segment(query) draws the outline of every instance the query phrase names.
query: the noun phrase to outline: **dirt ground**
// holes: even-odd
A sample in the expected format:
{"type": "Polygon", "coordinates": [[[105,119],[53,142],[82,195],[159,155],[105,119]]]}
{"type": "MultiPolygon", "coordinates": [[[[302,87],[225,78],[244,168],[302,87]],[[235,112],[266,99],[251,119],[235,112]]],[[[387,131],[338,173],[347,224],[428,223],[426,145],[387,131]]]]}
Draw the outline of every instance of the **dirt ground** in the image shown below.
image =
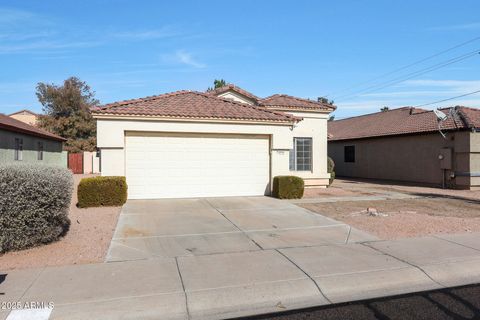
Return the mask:
{"type": "Polygon", "coordinates": [[[429,187],[396,183],[396,182],[355,179],[336,179],[330,187],[323,189],[306,189],[305,192],[304,198],[309,198],[324,197],[328,196],[332,197],[353,196],[367,196],[365,195],[379,196],[393,192],[397,192],[417,196],[433,196],[442,195],[452,197],[474,199],[480,200],[480,190],[462,190],[444,189],[433,187],[429,187]]]}
{"type": "Polygon", "coordinates": [[[69,216],[71,220],[70,230],[65,237],[56,242],[49,244],[25,250],[13,252],[9,252],[0,256],[0,270],[5,270],[39,267],[61,265],[82,264],[86,263],[103,262],[106,254],[117,222],[121,207],[106,207],[81,209],[76,207],[77,199],[76,188],[81,179],[90,175],[74,175],[75,187],[70,208],[69,216]]]}
{"type": "Polygon", "coordinates": [[[330,197],[341,198],[331,202],[306,203],[298,205],[308,209],[330,217],[377,236],[382,239],[390,239],[446,233],[455,233],[476,232],[480,231],[480,191],[458,190],[446,190],[438,188],[434,188],[391,184],[393,183],[376,183],[369,181],[336,180],[331,188],[307,191],[306,198],[318,198],[325,199],[330,197]],[[353,197],[378,196],[392,195],[392,193],[421,198],[381,200],[373,200],[351,201],[353,197]],[[372,208],[377,211],[378,216],[370,215],[366,208],[372,208]]]}

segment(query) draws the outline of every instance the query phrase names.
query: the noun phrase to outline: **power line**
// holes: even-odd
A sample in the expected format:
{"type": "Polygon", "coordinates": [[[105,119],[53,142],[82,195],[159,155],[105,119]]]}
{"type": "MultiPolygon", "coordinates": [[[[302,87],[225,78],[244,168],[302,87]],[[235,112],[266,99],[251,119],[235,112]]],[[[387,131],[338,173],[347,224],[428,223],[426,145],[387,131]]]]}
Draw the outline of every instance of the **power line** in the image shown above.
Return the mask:
{"type": "Polygon", "coordinates": [[[338,99],[345,100],[350,99],[363,93],[368,93],[382,89],[393,85],[413,78],[447,66],[464,60],[474,56],[480,54],[480,50],[476,50],[465,54],[442,62],[428,67],[417,71],[413,72],[397,77],[385,82],[376,84],[350,94],[344,95],[336,98],[338,99]]]}
{"type": "Polygon", "coordinates": [[[439,103],[452,100],[463,97],[471,95],[478,93],[480,93],[480,90],[476,90],[478,91],[475,91],[468,93],[453,97],[445,99],[432,102],[420,105],[415,106],[413,106],[417,108],[439,103]]]}
{"type": "MultiPolygon", "coordinates": [[[[427,57],[421,59],[409,64],[400,67],[391,71],[370,79],[366,81],[339,91],[336,94],[337,94],[349,91],[352,89],[360,87],[366,84],[372,83],[376,80],[383,78],[414,66],[426,61],[430,60],[436,57],[473,42],[480,40],[480,36],[476,37],[456,45],[436,53],[427,57]]],[[[324,97],[331,96],[335,94],[329,94],[324,97]]]]}

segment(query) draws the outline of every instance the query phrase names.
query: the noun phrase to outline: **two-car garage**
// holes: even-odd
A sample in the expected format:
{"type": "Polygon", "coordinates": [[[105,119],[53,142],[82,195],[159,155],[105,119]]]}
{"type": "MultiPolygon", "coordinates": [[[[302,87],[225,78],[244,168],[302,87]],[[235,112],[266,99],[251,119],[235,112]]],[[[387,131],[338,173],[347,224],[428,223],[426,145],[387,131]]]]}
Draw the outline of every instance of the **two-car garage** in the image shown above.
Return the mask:
{"type": "Polygon", "coordinates": [[[270,140],[268,135],[210,134],[186,133],[161,133],[125,132],[125,171],[130,199],[178,198],[191,197],[242,196],[263,195],[269,192],[270,172],[270,140]]]}

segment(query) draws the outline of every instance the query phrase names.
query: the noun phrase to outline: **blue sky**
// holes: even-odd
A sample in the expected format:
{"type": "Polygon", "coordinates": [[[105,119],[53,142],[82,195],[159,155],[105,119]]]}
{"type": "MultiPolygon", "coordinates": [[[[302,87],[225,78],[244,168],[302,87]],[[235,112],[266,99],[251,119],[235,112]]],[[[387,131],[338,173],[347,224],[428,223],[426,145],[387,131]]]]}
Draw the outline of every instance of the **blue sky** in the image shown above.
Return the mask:
{"type": "MultiPolygon", "coordinates": [[[[259,96],[282,93],[313,99],[326,95],[335,100],[338,108],[334,115],[339,118],[377,111],[382,106],[395,107],[428,103],[480,89],[480,54],[454,64],[372,92],[356,92],[375,83],[346,90],[392,70],[480,36],[480,1],[474,1],[255,1],[106,1],[39,1],[35,0],[11,1],[0,0],[0,112],[9,113],[25,108],[42,111],[35,95],[35,86],[39,81],[59,84],[68,76],[76,76],[87,82],[96,92],[97,98],[103,103],[185,89],[204,90],[217,78],[223,78],[259,96]],[[350,93],[357,94],[340,98],[350,93]]],[[[480,39],[378,81],[383,82],[449,60],[480,48],[480,39]]],[[[480,107],[480,93],[453,101],[428,107],[460,104],[480,107]]]]}

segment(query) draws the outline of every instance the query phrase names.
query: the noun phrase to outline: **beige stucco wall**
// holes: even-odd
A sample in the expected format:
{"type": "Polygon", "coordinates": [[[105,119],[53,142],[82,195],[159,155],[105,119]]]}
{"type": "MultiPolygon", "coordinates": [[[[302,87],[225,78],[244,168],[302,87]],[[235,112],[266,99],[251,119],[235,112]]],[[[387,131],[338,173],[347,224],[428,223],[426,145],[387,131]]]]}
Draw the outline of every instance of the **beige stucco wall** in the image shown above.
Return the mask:
{"type": "Polygon", "coordinates": [[[19,113],[11,115],[9,116],[12,118],[34,126],[36,125],[38,120],[37,117],[37,116],[27,112],[21,112],[23,113],[19,113]]]}
{"type": "Polygon", "coordinates": [[[480,142],[477,134],[466,131],[464,132],[453,132],[447,133],[447,139],[442,138],[439,133],[423,134],[416,135],[337,141],[329,141],[328,146],[328,155],[335,161],[335,169],[337,176],[407,181],[438,185],[442,185],[443,171],[441,167],[441,162],[438,158],[443,148],[450,148],[452,156],[452,169],[446,171],[447,185],[452,187],[465,188],[470,186],[471,178],[454,174],[459,172],[464,173],[474,172],[480,161],[480,142]],[[344,163],[344,146],[355,145],[355,163],[344,163]],[[478,147],[471,148],[474,143],[478,143],[478,147]],[[473,152],[474,148],[479,148],[479,152],[473,152]]]}
{"type": "Polygon", "coordinates": [[[226,92],[218,95],[218,97],[219,97],[232,100],[238,102],[247,104],[251,105],[255,103],[254,102],[253,100],[249,98],[239,94],[233,91],[228,91],[226,92]]]}
{"type": "Polygon", "coordinates": [[[306,118],[294,127],[289,125],[231,123],[197,122],[185,122],[145,119],[141,120],[127,119],[126,120],[97,118],[97,145],[101,150],[101,165],[102,175],[109,176],[116,175],[125,176],[125,132],[146,132],[203,133],[230,134],[254,134],[269,135],[271,142],[271,177],[278,175],[297,175],[311,182],[312,185],[325,185],[329,177],[326,167],[327,149],[327,115],[303,113],[297,115],[306,118]],[[293,146],[293,137],[313,137],[313,170],[308,172],[289,172],[289,151],[293,146]]]}

